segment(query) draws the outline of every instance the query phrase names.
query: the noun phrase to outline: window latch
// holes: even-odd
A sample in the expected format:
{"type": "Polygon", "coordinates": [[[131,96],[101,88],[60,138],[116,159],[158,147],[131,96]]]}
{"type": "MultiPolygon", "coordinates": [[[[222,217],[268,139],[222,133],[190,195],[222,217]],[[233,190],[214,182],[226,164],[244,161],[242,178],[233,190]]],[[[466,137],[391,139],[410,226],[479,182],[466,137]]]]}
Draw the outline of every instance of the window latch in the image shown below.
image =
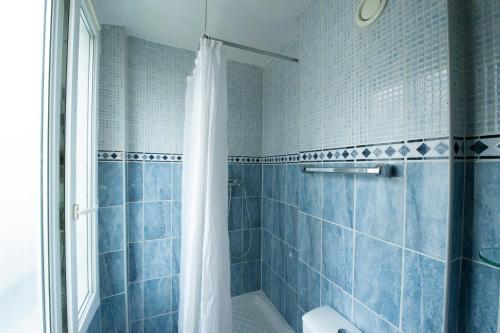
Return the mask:
{"type": "Polygon", "coordinates": [[[73,220],[75,220],[75,221],[79,219],[80,215],[84,215],[92,213],[98,210],[98,206],[95,206],[90,208],[84,209],[80,209],[79,205],[75,203],[74,205],[73,203],[73,220]]]}

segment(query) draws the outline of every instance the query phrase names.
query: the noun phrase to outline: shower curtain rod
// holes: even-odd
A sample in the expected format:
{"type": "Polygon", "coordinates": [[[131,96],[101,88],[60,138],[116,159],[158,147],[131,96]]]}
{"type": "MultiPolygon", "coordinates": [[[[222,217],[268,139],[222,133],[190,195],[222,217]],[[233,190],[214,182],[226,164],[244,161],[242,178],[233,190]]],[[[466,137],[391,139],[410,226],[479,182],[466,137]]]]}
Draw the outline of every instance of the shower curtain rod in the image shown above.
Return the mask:
{"type": "Polygon", "coordinates": [[[280,54],[268,51],[262,50],[247,46],[227,41],[223,40],[204,34],[203,37],[209,39],[221,42],[223,45],[234,48],[241,49],[247,51],[264,55],[292,62],[298,63],[299,59],[280,54]]]}

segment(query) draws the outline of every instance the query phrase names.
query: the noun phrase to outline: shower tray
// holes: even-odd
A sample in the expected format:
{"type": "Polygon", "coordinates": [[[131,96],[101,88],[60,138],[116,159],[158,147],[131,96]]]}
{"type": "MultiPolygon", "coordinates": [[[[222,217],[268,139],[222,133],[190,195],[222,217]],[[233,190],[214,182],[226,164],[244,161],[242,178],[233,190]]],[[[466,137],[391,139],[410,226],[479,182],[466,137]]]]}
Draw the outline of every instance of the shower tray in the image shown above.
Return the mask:
{"type": "Polygon", "coordinates": [[[257,291],[238,296],[232,298],[233,330],[234,333],[293,333],[293,331],[272,304],[262,291],[257,291]]]}

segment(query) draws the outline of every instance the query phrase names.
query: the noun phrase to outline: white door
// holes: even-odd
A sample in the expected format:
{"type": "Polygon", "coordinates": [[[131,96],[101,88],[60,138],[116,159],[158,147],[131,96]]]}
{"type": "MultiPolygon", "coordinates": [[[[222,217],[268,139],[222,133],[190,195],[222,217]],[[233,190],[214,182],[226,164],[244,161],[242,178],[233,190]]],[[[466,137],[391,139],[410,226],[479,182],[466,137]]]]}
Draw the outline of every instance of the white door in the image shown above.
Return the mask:
{"type": "Polygon", "coordinates": [[[70,12],[70,23],[68,45],[68,76],[66,121],[65,178],[66,260],[68,320],[69,332],[85,332],[99,304],[97,241],[97,207],[96,160],[97,148],[96,131],[98,36],[99,27],[89,0],[71,1],[70,12]]]}

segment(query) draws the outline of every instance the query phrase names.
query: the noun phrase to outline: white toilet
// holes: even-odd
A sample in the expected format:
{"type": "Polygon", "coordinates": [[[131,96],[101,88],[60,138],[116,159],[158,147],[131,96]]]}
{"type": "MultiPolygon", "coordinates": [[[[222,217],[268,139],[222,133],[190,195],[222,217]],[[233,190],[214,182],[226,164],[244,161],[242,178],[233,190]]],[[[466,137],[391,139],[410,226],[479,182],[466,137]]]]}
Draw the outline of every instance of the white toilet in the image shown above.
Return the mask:
{"type": "Polygon", "coordinates": [[[349,321],[339,313],[330,307],[328,306],[323,306],[310,311],[302,316],[303,328],[303,333],[362,333],[362,331],[357,328],[349,321]]]}

